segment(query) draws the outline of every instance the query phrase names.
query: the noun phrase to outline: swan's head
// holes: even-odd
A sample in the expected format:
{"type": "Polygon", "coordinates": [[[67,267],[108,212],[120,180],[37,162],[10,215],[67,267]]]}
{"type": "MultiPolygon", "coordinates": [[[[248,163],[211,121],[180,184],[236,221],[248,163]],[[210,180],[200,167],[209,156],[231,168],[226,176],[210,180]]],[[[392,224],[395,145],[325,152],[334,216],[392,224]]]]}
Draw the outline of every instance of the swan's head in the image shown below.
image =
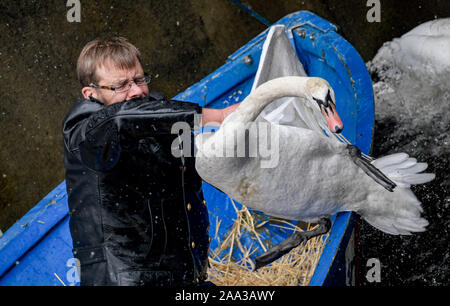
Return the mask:
{"type": "Polygon", "coordinates": [[[329,127],[332,132],[336,133],[340,133],[343,128],[343,124],[337,112],[335,104],[335,96],[333,90],[327,81],[321,78],[310,78],[307,83],[307,87],[311,96],[312,100],[315,101],[313,107],[319,108],[321,112],[325,118],[329,127]]]}

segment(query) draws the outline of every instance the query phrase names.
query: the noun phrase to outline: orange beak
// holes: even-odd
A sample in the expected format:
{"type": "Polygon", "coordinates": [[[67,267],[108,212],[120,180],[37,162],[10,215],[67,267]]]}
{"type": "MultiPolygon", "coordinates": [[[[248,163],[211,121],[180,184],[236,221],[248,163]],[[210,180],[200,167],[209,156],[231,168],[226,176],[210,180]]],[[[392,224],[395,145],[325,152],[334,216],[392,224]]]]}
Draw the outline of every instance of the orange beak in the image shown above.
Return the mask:
{"type": "Polygon", "coordinates": [[[325,108],[324,105],[321,105],[321,111],[325,118],[330,129],[333,133],[340,133],[343,129],[343,124],[336,110],[334,103],[329,103],[329,106],[325,108]]]}

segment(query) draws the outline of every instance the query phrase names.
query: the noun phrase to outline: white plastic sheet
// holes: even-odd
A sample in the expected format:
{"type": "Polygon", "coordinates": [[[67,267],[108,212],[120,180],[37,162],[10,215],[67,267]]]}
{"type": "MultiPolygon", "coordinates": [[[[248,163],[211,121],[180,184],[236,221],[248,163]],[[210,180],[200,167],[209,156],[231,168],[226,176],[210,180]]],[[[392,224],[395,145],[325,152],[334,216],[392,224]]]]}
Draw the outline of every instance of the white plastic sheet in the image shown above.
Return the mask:
{"type": "MultiPolygon", "coordinates": [[[[306,73],[295,52],[286,34],[285,26],[281,25],[275,25],[270,28],[265,43],[264,43],[259,65],[252,88],[252,91],[260,85],[272,79],[285,76],[306,76],[306,73]]],[[[299,107],[299,98],[295,97],[279,98],[267,106],[260,115],[257,120],[265,120],[282,125],[286,125],[303,127],[307,127],[302,117],[302,113],[299,107]]]]}

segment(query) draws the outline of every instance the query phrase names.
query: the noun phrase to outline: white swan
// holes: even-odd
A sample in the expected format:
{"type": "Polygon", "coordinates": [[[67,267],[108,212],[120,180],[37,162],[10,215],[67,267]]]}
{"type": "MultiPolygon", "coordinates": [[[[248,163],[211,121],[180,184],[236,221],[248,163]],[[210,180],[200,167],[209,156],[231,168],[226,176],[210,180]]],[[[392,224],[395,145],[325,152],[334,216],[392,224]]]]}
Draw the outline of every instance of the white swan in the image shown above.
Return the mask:
{"type": "MultiPolygon", "coordinates": [[[[203,180],[211,184],[242,204],[275,217],[319,223],[321,227],[310,233],[295,234],[291,238],[256,259],[256,267],[270,263],[306,239],[328,231],[330,224],[327,218],[340,211],[355,211],[373,226],[389,234],[407,234],[424,231],[428,222],[420,216],[422,209],[418,200],[409,188],[411,184],[425,183],[434,179],[434,174],[422,173],[427,167],[427,163],[419,163],[404,153],[394,154],[375,160],[361,156],[356,148],[339,141],[333,132],[339,132],[343,127],[336,110],[334,93],[328,82],[322,79],[303,76],[289,76],[276,78],[254,87],[252,91],[236,110],[225,119],[217,132],[198,134],[195,140],[197,148],[196,169],[203,180]],[[270,167],[262,167],[263,156],[250,157],[253,145],[261,141],[261,135],[246,134],[241,131],[255,129],[255,121],[266,123],[270,129],[272,145],[277,147],[278,163],[270,167]],[[299,117],[285,121],[287,125],[273,123],[266,119],[274,114],[280,118],[287,107],[295,107],[299,117]],[[265,108],[274,100],[279,108],[265,108]],[[288,97],[295,97],[295,103],[290,103],[288,97]],[[260,119],[264,109],[266,120],[260,119]]],[[[305,74],[298,67],[292,74],[305,74]]],[[[267,72],[268,78],[273,77],[273,72],[267,72]]],[[[292,67],[293,62],[287,66],[292,67]]]]}
{"type": "MultiPolygon", "coordinates": [[[[218,157],[215,148],[226,147],[225,141],[233,139],[233,135],[244,134],[239,130],[250,125],[268,103],[280,97],[293,96],[302,97],[311,102],[310,107],[320,114],[319,104],[312,99],[325,101],[329,91],[334,98],[333,91],[327,82],[321,78],[298,77],[283,77],[266,82],[249,95],[234,112],[227,117],[217,132],[199,134],[196,138],[197,149],[196,168],[202,179],[221,190],[240,203],[277,217],[314,222],[321,218],[342,211],[354,211],[360,213],[367,221],[383,231],[393,234],[408,234],[412,231],[422,231],[427,224],[425,220],[420,218],[420,204],[410,190],[410,184],[424,183],[433,179],[434,174],[417,174],[426,169],[426,164],[417,162],[404,153],[390,155],[373,161],[372,163],[398,185],[394,192],[390,192],[378,184],[354,163],[346,145],[330,137],[326,137],[309,129],[287,126],[277,126],[279,146],[279,164],[272,168],[261,168],[261,157],[218,157]]],[[[239,139],[230,145],[233,151],[242,140],[248,146],[249,140],[239,139]]]]}
{"type": "MultiPolygon", "coordinates": [[[[333,91],[327,82],[321,78],[298,77],[283,77],[271,80],[261,85],[248,96],[235,111],[226,118],[217,132],[199,134],[195,140],[197,145],[196,168],[202,179],[224,192],[242,204],[276,217],[311,222],[316,222],[342,211],[354,211],[360,214],[368,223],[389,234],[407,234],[424,231],[429,222],[419,216],[422,211],[419,201],[409,188],[411,184],[421,184],[434,179],[434,174],[420,173],[427,168],[427,163],[419,163],[404,153],[395,154],[374,160],[370,163],[382,171],[396,186],[391,192],[376,182],[354,162],[355,155],[350,154],[347,145],[335,139],[306,128],[269,124],[272,128],[271,132],[277,133],[279,161],[275,167],[261,168],[261,157],[221,157],[216,149],[221,148],[235,153],[240,143],[248,145],[252,141],[241,132],[243,127],[249,127],[267,104],[278,98],[289,96],[303,97],[312,112],[322,114],[321,105],[330,97],[334,103],[333,91]],[[228,141],[237,135],[235,143],[228,141]]],[[[226,153],[221,156],[234,156],[226,153]]]]}

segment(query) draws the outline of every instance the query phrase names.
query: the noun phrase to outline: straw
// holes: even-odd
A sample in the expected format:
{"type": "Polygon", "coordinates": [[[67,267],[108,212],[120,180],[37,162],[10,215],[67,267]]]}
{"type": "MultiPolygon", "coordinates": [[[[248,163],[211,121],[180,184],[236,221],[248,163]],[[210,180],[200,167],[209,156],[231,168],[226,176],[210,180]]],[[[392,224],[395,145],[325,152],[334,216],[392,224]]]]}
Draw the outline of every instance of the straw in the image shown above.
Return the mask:
{"type": "MultiPolygon", "coordinates": [[[[237,217],[229,231],[224,237],[218,237],[219,228],[221,223],[217,217],[216,226],[216,234],[215,239],[218,239],[220,245],[214,250],[210,250],[209,258],[210,266],[208,270],[208,280],[219,286],[297,286],[299,285],[304,286],[308,285],[322,253],[328,234],[315,237],[301,244],[279,259],[272,263],[264,267],[259,268],[257,272],[253,271],[255,265],[251,258],[252,254],[261,249],[265,252],[270,246],[263,243],[261,234],[256,231],[269,221],[264,221],[256,226],[248,207],[242,206],[242,209],[238,210],[233,202],[232,202],[237,214],[237,217]],[[246,247],[241,243],[241,237],[250,236],[253,241],[250,246],[246,247]],[[232,255],[236,247],[242,254],[241,259],[235,259],[232,255]]],[[[271,221],[275,221],[283,225],[272,224],[270,225],[285,229],[299,231],[310,230],[314,228],[313,224],[308,223],[305,230],[285,220],[279,219],[271,219],[271,221]]]]}

